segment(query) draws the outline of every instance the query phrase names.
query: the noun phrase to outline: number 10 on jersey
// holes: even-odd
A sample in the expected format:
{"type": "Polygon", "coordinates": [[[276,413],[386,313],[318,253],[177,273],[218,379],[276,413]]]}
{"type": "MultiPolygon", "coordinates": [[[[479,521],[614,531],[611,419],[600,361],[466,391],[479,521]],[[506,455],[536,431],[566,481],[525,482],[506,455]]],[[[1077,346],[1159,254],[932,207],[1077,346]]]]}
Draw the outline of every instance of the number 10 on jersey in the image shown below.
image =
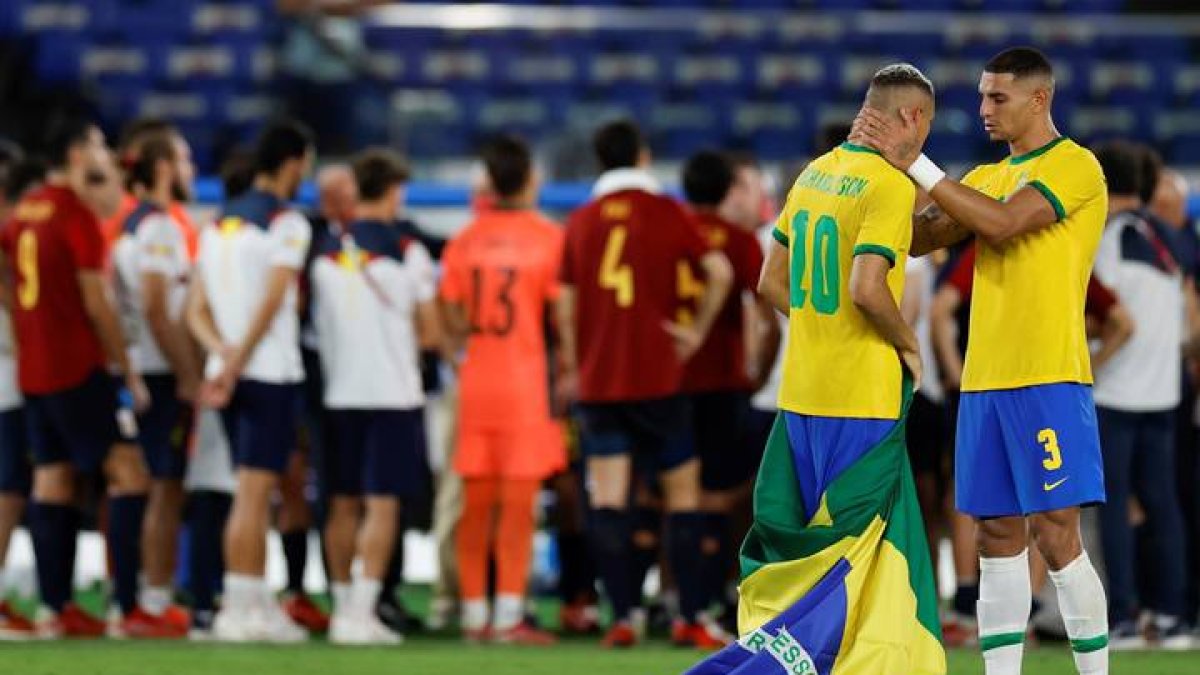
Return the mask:
{"type": "Polygon", "coordinates": [[[794,309],[803,309],[811,291],[811,303],[814,310],[821,314],[830,315],[836,313],[840,306],[840,296],[839,237],[837,221],[828,215],[822,215],[817,218],[813,232],[811,252],[812,267],[808,286],[810,290],[805,290],[805,279],[810,253],[807,249],[810,212],[800,209],[792,219],[792,241],[790,279],[790,306],[794,309]]]}

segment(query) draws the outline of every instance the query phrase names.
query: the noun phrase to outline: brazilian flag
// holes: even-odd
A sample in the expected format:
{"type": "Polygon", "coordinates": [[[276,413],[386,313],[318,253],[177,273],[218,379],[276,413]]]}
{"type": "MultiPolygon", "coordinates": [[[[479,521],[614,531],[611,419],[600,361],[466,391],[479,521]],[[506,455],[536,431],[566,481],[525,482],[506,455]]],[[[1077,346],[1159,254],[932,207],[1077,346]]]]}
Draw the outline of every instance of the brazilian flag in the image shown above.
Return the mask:
{"type": "Polygon", "coordinates": [[[946,671],[932,566],[905,443],[905,421],[913,393],[907,377],[901,418],[885,437],[828,484],[815,513],[806,513],[783,415],[777,416],[759,472],[754,495],[754,523],[742,547],[738,641],[689,670],[687,675],[944,675],[946,671]]]}

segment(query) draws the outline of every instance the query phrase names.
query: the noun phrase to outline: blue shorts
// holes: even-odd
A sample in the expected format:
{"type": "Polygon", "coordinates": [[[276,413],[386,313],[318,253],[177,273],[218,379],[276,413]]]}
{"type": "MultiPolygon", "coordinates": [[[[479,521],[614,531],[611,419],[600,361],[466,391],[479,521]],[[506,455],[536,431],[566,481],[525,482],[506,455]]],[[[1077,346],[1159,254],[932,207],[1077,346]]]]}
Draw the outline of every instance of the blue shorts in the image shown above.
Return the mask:
{"type": "Polygon", "coordinates": [[[978,392],[964,392],[961,396],[957,428],[956,503],[959,510],[978,518],[1026,515],[1105,501],[1103,466],[1096,413],[1090,386],[1073,383],[1059,383],[1014,389],[978,392]]]}
{"type": "Polygon", "coordinates": [[[326,465],[328,489],[333,496],[393,496],[403,498],[416,498],[429,489],[426,480],[429,473],[425,451],[423,409],[404,410],[388,409],[384,410],[334,409],[329,411],[332,444],[326,465]]]}
{"type": "Polygon", "coordinates": [[[32,482],[32,466],[26,429],[24,411],[20,408],[0,412],[0,493],[28,496],[32,482]]]}
{"type": "Polygon", "coordinates": [[[695,456],[690,405],[686,397],[677,396],[662,399],[578,404],[576,411],[581,448],[585,457],[603,457],[631,455],[640,469],[656,472],[677,468],[695,456]]]}
{"type": "Polygon", "coordinates": [[[147,464],[152,476],[160,480],[181,480],[184,476],[187,464],[187,444],[192,430],[193,420],[192,407],[176,398],[176,376],[169,374],[145,375],[144,380],[151,396],[151,406],[146,412],[138,416],[139,442],[143,449],[147,464]]]}
{"type": "Polygon", "coordinates": [[[282,474],[292,453],[296,448],[300,386],[295,384],[275,384],[243,379],[238,382],[229,404],[222,412],[222,419],[235,463],[240,468],[260,469],[282,474]]]}
{"type": "Polygon", "coordinates": [[[52,394],[26,395],[26,422],[30,448],[37,466],[70,462],[80,472],[89,473],[99,471],[112,446],[121,441],[133,443],[135,439],[123,439],[117,420],[119,405],[117,382],[104,370],[96,370],[76,387],[52,394]]]}
{"type": "Polygon", "coordinates": [[[897,420],[854,418],[840,418],[805,415],[783,411],[796,474],[807,515],[810,519],[819,509],[822,495],[839,476],[881,442],[897,424],[897,420]]]}

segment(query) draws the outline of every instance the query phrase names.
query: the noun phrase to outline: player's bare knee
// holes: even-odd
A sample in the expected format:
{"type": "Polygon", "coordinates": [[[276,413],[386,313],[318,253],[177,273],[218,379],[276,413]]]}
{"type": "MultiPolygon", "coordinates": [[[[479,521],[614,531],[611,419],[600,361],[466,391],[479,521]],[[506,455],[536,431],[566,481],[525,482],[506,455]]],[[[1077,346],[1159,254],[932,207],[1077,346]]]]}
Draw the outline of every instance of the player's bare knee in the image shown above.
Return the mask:
{"type": "Polygon", "coordinates": [[[1082,543],[1077,519],[1065,514],[1037,514],[1031,518],[1031,530],[1035,544],[1052,570],[1060,570],[1082,554],[1082,543]]]}
{"type": "Polygon", "coordinates": [[[701,504],[700,473],[699,460],[692,459],[679,466],[664,473],[662,479],[665,511],[670,512],[686,512],[699,510],[701,504]]]}
{"type": "Polygon", "coordinates": [[[137,446],[125,445],[118,445],[112,450],[105,462],[104,469],[110,495],[132,495],[148,493],[150,486],[150,475],[141,451],[137,446]]]}
{"type": "Polygon", "coordinates": [[[997,518],[977,521],[976,534],[976,545],[980,556],[988,558],[1009,557],[1019,555],[1027,546],[1027,535],[1023,519],[1017,518],[997,518]]]}
{"type": "Polygon", "coordinates": [[[74,502],[74,471],[69,463],[58,463],[40,466],[34,471],[32,494],[35,501],[43,503],[56,504],[68,504],[74,502]]]}

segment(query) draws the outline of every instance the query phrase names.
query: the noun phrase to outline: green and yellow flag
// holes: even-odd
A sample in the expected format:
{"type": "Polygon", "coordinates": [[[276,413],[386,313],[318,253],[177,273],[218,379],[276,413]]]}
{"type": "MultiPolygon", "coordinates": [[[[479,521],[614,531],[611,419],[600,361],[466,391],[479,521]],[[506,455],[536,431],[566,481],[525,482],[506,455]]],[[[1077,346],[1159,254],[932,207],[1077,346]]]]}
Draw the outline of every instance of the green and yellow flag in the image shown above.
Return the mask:
{"type": "Polygon", "coordinates": [[[801,486],[782,413],[777,417],[760,469],[754,495],[754,523],[741,550],[742,582],[740,586],[739,641],[688,671],[688,675],[765,675],[779,673],[833,675],[943,675],[946,671],[933,573],[905,441],[905,422],[912,387],[906,386],[904,414],[882,440],[829,482],[814,513],[806,513],[801,486]]]}

